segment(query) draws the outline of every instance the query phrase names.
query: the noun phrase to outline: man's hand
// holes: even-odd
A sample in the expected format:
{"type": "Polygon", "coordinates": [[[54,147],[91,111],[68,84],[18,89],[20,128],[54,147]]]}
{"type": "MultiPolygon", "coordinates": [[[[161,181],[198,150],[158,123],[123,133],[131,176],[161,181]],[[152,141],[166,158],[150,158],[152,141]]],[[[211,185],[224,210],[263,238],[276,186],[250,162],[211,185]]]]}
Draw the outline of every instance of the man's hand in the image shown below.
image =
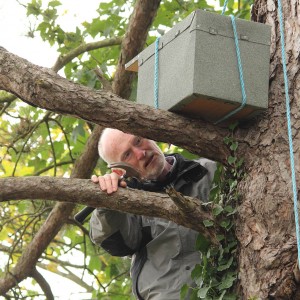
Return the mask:
{"type": "Polygon", "coordinates": [[[113,172],[112,173],[97,177],[96,175],[92,175],[91,179],[94,183],[98,183],[100,187],[100,189],[108,194],[111,194],[117,191],[119,186],[123,187],[123,188],[127,187],[127,185],[125,181],[121,179],[122,177],[117,174],[118,173],[113,172]]]}

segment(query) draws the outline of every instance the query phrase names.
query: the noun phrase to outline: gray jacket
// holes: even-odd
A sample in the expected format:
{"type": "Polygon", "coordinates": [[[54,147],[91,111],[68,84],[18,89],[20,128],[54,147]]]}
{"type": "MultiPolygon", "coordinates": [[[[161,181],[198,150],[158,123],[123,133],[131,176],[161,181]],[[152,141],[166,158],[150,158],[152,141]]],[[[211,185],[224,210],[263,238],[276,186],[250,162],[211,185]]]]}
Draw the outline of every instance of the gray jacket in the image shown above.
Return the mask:
{"type": "MultiPolygon", "coordinates": [[[[175,300],[180,299],[180,291],[182,286],[186,283],[192,285],[191,272],[194,266],[200,262],[200,252],[195,250],[195,244],[198,234],[196,231],[184,227],[167,220],[157,218],[140,216],[103,209],[98,209],[93,212],[90,223],[91,226],[90,233],[91,240],[102,247],[111,254],[117,256],[132,256],[131,271],[131,275],[133,283],[133,291],[137,299],[166,300],[175,300]]],[[[175,164],[171,171],[172,175],[168,183],[172,183],[177,191],[185,195],[199,198],[204,201],[208,200],[210,188],[214,173],[216,169],[216,163],[207,159],[200,159],[196,161],[185,160],[182,156],[175,154],[170,157],[175,157],[175,164]]]]}

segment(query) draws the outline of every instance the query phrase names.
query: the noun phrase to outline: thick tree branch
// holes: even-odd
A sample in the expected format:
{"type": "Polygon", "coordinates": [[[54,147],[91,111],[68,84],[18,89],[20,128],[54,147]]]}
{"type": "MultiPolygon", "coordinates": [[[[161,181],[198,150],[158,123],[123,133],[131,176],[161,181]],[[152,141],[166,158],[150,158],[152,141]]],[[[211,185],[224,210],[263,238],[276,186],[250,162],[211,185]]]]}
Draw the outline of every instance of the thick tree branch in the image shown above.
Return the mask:
{"type": "Polygon", "coordinates": [[[229,154],[228,149],[224,143],[223,138],[228,135],[228,130],[221,128],[200,120],[189,119],[167,111],[164,111],[126,101],[112,93],[103,91],[95,91],[89,88],[71,82],[59,76],[51,70],[38,67],[19,57],[8,52],[0,47],[0,88],[12,93],[28,103],[54,112],[76,116],[85,120],[107,127],[113,126],[124,131],[129,132],[156,140],[175,144],[205,157],[224,162],[229,154]]]}
{"type": "Polygon", "coordinates": [[[210,240],[216,244],[214,229],[208,229],[203,224],[202,220],[213,220],[210,210],[206,205],[199,205],[199,200],[189,197],[185,197],[188,204],[191,209],[184,211],[175,204],[167,194],[159,193],[152,193],[139,190],[125,189],[121,189],[113,195],[108,195],[100,190],[98,186],[94,184],[89,180],[45,177],[33,177],[9,178],[0,179],[0,190],[2,191],[0,197],[0,202],[11,200],[30,199],[56,200],[61,202],[80,203],[89,206],[106,208],[130,213],[167,219],[200,232],[210,240]]]}
{"type": "Polygon", "coordinates": [[[121,51],[118,63],[117,70],[114,77],[113,86],[113,90],[116,94],[125,99],[129,98],[131,91],[131,83],[133,79],[136,75],[134,72],[125,72],[125,64],[137,55],[142,51],[147,38],[147,34],[150,27],[156,15],[160,2],[160,0],[154,0],[150,1],[146,0],[140,0],[138,5],[131,16],[125,36],[125,37],[122,43],[121,51]]]}

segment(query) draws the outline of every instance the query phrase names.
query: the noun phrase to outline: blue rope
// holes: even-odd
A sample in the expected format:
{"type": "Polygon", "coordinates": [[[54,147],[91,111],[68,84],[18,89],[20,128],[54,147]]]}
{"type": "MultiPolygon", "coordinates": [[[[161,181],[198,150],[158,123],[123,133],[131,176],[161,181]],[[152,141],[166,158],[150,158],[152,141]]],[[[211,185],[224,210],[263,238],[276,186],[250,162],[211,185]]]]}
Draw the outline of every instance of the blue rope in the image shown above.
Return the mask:
{"type": "Polygon", "coordinates": [[[225,12],[227,7],[228,0],[225,0],[223,7],[222,14],[223,16],[225,12]]]}
{"type": "Polygon", "coordinates": [[[241,105],[232,111],[230,112],[219,120],[214,123],[217,124],[227,119],[238,112],[239,111],[246,105],[247,99],[245,90],[245,86],[244,81],[242,64],[241,60],[239,47],[238,36],[236,26],[235,19],[233,15],[230,15],[233,29],[235,44],[236,53],[238,66],[240,81],[241,90],[242,94],[242,101],[241,105]]]}
{"type": "Polygon", "coordinates": [[[297,192],[296,181],[295,170],[293,145],[292,134],[291,124],[290,111],[290,107],[289,90],[287,72],[285,54],[285,42],[284,33],[283,18],[281,1],[278,0],[278,8],[280,28],[281,42],[281,48],[282,60],[284,79],[285,88],[286,108],[287,123],[288,131],[289,146],[290,156],[291,169],[292,181],[293,194],[294,210],[295,219],[296,233],[297,240],[298,256],[298,263],[300,269],[300,241],[299,224],[298,209],[297,192]]]}
{"type": "Polygon", "coordinates": [[[154,105],[157,110],[159,107],[158,99],[159,99],[159,62],[159,43],[160,37],[157,37],[156,41],[155,42],[155,57],[154,74],[154,105]]]}

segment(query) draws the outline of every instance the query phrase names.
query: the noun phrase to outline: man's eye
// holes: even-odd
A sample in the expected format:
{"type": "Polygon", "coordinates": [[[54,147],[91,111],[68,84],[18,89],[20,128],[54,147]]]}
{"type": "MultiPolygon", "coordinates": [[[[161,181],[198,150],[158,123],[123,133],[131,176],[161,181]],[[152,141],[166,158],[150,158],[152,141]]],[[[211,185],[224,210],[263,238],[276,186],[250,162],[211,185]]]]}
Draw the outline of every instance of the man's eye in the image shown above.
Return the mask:
{"type": "Polygon", "coordinates": [[[124,160],[127,160],[129,158],[130,154],[129,152],[126,152],[123,157],[124,160]]]}
{"type": "Polygon", "coordinates": [[[136,142],[137,145],[140,145],[142,141],[142,138],[141,137],[137,137],[136,142]]]}

